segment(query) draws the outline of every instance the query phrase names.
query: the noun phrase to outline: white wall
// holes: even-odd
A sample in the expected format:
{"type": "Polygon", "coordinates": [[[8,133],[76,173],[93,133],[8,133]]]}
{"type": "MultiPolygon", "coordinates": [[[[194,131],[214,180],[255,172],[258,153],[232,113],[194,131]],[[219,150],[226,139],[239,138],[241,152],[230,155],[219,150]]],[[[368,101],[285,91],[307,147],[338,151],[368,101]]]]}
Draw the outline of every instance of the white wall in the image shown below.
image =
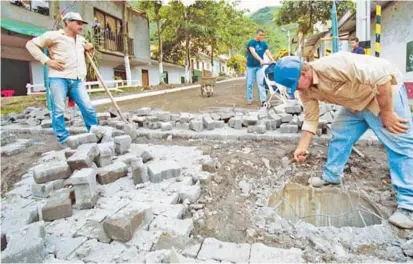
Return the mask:
{"type": "Polygon", "coordinates": [[[168,80],[169,84],[181,84],[181,77],[184,77],[185,75],[185,70],[184,68],[172,67],[165,67],[165,70],[168,71],[168,80]]]}
{"type": "MultiPolygon", "coordinates": [[[[138,80],[138,85],[142,87],[142,70],[148,70],[149,72],[149,82],[150,86],[154,86],[159,85],[160,81],[159,69],[157,64],[153,63],[155,64],[144,66],[138,66],[133,68],[132,71],[132,79],[134,80],[138,80]]],[[[186,75],[185,74],[185,69],[182,67],[176,67],[166,66],[164,63],[164,71],[168,71],[168,83],[171,84],[180,84],[181,82],[181,77],[186,75]]]]}
{"type": "MultiPolygon", "coordinates": [[[[412,13],[413,7],[413,2],[409,1],[399,1],[382,11],[381,24],[381,46],[380,57],[387,59],[393,63],[402,73],[405,81],[413,81],[413,72],[406,73],[406,43],[413,40],[413,17],[412,13]]],[[[374,57],[375,51],[374,49],[375,45],[375,20],[373,20],[371,24],[371,53],[374,57]]]]}
{"type": "Polygon", "coordinates": [[[113,67],[109,66],[101,65],[99,67],[99,71],[101,74],[103,78],[103,80],[114,80],[114,71],[113,67]]]}
{"type": "Polygon", "coordinates": [[[31,68],[32,84],[44,84],[43,64],[42,64],[39,62],[35,61],[31,61],[30,64],[31,68]]]}

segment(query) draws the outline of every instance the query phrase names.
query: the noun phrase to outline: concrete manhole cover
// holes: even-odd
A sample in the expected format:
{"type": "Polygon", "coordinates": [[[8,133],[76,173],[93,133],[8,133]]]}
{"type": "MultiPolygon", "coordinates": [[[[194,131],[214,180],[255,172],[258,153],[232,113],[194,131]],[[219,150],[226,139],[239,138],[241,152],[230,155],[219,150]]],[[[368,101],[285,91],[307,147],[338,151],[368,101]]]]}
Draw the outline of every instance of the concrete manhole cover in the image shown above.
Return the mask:
{"type": "Polygon", "coordinates": [[[356,227],[363,227],[377,224],[381,224],[382,214],[370,201],[356,193],[343,192],[338,188],[327,188],[315,189],[311,187],[304,186],[294,183],[288,183],[281,192],[271,195],[269,202],[269,206],[275,208],[277,214],[284,218],[294,223],[298,223],[302,221],[321,227],[326,226],[343,227],[347,226],[356,227]]]}

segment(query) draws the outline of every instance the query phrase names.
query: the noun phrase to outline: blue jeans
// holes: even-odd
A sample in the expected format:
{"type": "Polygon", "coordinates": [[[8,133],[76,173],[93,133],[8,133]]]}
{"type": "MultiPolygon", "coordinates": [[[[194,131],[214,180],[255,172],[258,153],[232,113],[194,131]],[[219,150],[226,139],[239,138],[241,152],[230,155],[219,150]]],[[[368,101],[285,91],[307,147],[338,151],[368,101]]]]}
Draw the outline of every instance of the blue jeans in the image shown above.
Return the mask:
{"type": "Polygon", "coordinates": [[[262,67],[247,67],[247,73],[246,77],[247,87],[247,98],[248,102],[252,102],[253,98],[253,89],[254,81],[256,80],[257,85],[259,92],[260,102],[262,103],[266,101],[266,93],[264,83],[264,77],[262,69],[262,67]]]}
{"type": "Polygon", "coordinates": [[[341,110],[335,119],[332,128],[332,138],[329,144],[328,155],[328,159],[325,165],[323,175],[323,179],[330,182],[338,183],[343,173],[344,167],[351,153],[353,144],[361,137],[368,128],[372,129],[387,151],[392,185],[397,193],[397,199],[398,207],[410,210],[413,210],[413,127],[412,116],[409,108],[406,90],[404,84],[393,96],[393,106],[396,113],[402,118],[408,120],[408,132],[401,134],[393,134],[383,127],[380,116],[375,116],[372,112],[365,110],[355,113],[343,108],[341,110]]]}
{"type": "Polygon", "coordinates": [[[91,125],[98,125],[98,121],[96,113],[84,85],[83,81],[63,78],[49,78],[51,106],[50,106],[52,118],[52,125],[54,132],[60,143],[63,143],[70,135],[68,131],[65,127],[64,112],[65,114],[66,97],[69,96],[78,106],[82,114],[87,129],[89,132],[91,125]]]}

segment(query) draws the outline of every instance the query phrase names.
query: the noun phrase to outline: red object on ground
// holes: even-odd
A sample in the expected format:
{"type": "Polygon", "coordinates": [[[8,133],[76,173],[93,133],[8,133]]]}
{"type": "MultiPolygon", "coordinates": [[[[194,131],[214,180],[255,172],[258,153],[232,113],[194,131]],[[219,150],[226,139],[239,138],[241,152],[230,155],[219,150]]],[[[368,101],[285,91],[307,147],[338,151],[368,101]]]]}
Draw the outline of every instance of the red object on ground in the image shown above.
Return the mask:
{"type": "Polygon", "coordinates": [[[405,82],[406,89],[408,98],[411,99],[413,99],[413,82],[405,82]]]}
{"type": "Polygon", "coordinates": [[[4,97],[12,97],[14,95],[15,91],[10,89],[11,90],[3,90],[1,91],[1,95],[4,97]]]}
{"type": "Polygon", "coordinates": [[[75,103],[73,100],[69,99],[68,103],[68,107],[70,108],[74,107],[75,103]]]}

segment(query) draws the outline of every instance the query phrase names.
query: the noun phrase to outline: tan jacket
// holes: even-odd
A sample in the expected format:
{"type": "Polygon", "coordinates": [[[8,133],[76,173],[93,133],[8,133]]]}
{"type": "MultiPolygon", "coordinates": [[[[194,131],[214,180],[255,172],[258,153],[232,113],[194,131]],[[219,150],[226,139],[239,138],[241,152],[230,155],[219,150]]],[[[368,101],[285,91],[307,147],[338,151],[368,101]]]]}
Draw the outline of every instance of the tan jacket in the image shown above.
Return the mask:
{"type": "Polygon", "coordinates": [[[313,87],[303,91],[299,91],[299,95],[303,104],[305,117],[302,129],[313,133],[317,130],[319,118],[319,101],[323,101],[342,106],[352,111],[360,111],[367,109],[376,115],[378,115],[380,111],[376,97],[377,89],[377,85],[382,85],[390,81],[393,86],[393,92],[399,88],[402,83],[400,73],[395,66],[386,60],[371,56],[363,56],[346,52],[339,52],[310,63],[313,70],[313,87]]]}
{"type": "Polygon", "coordinates": [[[76,40],[73,38],[65,35],[63,30],[57,31],[49,31],[40,36],[33,39],[27,43],[26,47],[34,58],[44,64],[50,59],[63,61],[64,65],[64,71],[58,71],[51,68],[49,70],[49,77],[53,77],[73,79],[79,79],[83,80],[86,76],[86,67],[84,51],[84,45],[87,43],[84,37],[77,35],[76,40]],[[41,48],[45,48],[45,47],[49,49],[50,58],[42,52],[41,48]]]}

